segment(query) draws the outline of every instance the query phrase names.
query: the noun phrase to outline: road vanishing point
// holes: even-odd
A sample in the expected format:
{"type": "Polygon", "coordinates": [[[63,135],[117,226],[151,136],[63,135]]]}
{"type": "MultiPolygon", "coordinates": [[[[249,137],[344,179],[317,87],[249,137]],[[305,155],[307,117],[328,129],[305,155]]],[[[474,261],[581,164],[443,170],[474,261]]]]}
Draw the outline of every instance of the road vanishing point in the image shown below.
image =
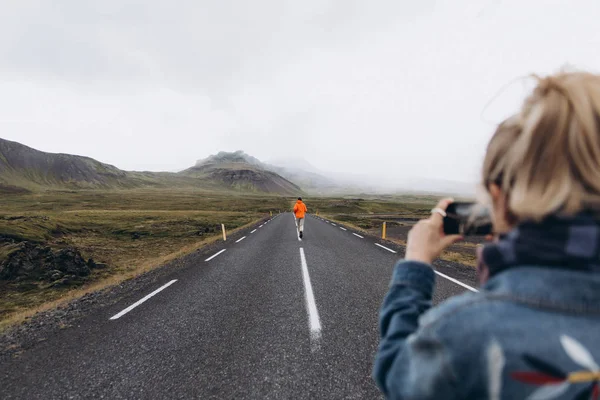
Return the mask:
{"type": "MultiPolygon", "coordinates": [[[[401,249],[312,215],[306,217],[304,238],[299,241],[292,213],[283,213],[237,234],[215,247],[194,253],[183,267],[175,270],[159,282],[154,282],[81,319],[73,326],[56,332],[42,341],[0,364],[0,398],[5,399],[373,399],[382,398],[371,377],[373,362],[378,343],[378,312],[389,285],[393,265],[401,254],[401,249]]],[[[466,267],[461,271],[436,266],[437,280],[433,304],[476,287],[475,270],[466,267]]]]}

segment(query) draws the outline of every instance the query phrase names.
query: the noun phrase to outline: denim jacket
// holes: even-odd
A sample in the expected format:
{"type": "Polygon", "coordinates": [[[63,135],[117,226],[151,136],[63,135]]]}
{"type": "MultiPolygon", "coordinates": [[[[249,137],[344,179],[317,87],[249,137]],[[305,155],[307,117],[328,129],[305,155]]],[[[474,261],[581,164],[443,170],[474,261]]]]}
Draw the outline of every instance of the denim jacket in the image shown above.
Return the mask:
{"type": "Polygon", "coordinates": [[[380,317],[381,340],[374,368],[374,379],[388,399],[600,399],[600,274],[564,269],[522,266],[503,271],[489,280],[478,293],[467,293],[453,298],[431,309],[435,275],[430,265],[402,260],[395,267],[389,291],[382,306],[380,317]]]}

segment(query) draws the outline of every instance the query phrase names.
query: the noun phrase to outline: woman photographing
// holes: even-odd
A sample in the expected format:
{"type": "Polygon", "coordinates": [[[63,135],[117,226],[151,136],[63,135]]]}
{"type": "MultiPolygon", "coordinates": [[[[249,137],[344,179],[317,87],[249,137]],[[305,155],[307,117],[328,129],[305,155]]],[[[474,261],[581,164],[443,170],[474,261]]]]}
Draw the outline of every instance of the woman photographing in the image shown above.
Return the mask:
{"type": "Polygon", "coordinates": [[[482,182],[488,195],[496,239],[478,251],[481,286],[479,293],[468,293],[431,308],[435,277],[431,264],[443,250],[462,238],[443,234],[443,214],[451,200],[441,201],[427,220],[420,221],[409,234],[405,258],[395,266],[391,283],[380,313],[381,341],[374,368],[374,378],[386,397],[395,399],[599,399],[600,392],[600,76],[587,73],[563,73],[540,79],[519,112],[498,127],[488,146],[482,170],[482,182]]]}

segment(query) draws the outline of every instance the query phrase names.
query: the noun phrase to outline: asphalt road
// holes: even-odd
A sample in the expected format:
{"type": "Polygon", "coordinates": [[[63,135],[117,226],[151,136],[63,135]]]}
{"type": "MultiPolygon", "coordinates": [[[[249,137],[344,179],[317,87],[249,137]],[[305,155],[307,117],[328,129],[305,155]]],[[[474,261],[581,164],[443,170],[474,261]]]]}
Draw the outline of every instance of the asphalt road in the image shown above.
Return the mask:
{"type": "MultiPolygon", "coordinates": [[[[163,398],[240,399],[370,399],[381,397],[370,376],[378,339],[377,317],[380,304],[387,290],[393,264],[399,255],[376,245],[377,241],[312,216],[307,216],[304,240],[298,240],[292,215],[287,212],[261,226],[230,238],[210,254],[198,253],[186,267],[175,272],[156,285],[128,295],[116,303],[79,321],[77,326],[62,330],[0,366],[0,398],[5,399],[154,399],[163,398]]],[[[475,287],[475,274],[468,269],[441,268],[434,297],[436,303],[468,289],[460,284],[475,287]]],[[[400,251],[384,243],[391,250],[400,251]]]]}

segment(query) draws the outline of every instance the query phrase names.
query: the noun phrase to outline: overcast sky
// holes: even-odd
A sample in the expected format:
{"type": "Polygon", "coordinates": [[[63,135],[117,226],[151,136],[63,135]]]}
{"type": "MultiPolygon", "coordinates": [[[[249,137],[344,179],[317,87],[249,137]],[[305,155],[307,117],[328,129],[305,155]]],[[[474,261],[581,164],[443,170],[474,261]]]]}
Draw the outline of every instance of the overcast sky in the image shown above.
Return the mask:
{"type": "Polygon", "coordinates": [[[211,0],[5,0],[0,11],[0,136],[41,150],[86,155],[128,170],[180,170],[211,154],[240,149],[264,161],[302,158],[321,170],[359,174],[374,182],[394,182],[417,177],[472,181],[477,179],[485,145],[500,118],[516,111],[526,83],[520,78],[532,73],[551,73],[566,65],[598,72],[600,68],[600,0],[501,0],[391,0],[387,1],[365,0],[211,0]]]}

